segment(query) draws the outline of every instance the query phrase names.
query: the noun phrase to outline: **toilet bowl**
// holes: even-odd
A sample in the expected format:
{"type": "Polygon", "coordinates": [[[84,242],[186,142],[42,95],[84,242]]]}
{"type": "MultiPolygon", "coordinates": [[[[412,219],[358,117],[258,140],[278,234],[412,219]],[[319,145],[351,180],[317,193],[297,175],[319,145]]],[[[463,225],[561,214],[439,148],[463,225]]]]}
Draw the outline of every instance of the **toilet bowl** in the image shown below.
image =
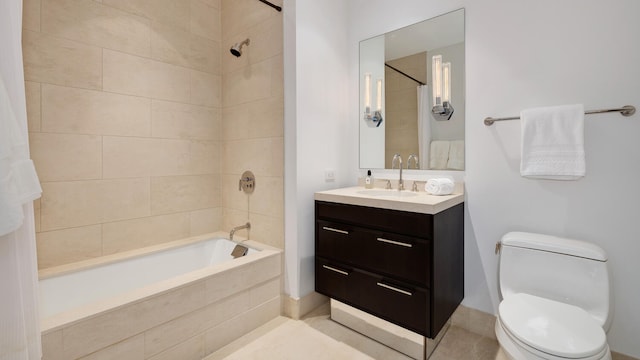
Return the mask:
{"type": "Polygon", "coordinates": [[[497,337],[504,351],[513,359],[531,360],[536,359],[552,359],[564,360],[568,359],[593,360],[611,360],[610,350],[606,341],[606,334],[600,325],[592,319],[586,311],[574,306],[526,294],[515,294],[500,304],[499,314],[495,327],[497,337]]]}
{"type": "Polygon", "coordinates": [[[612,360],[605,332],[610,322],[609,277],[606,262],[606,255],[602,249],[590,243],[538,234],[516,232],[506,234],[501,241],[500,268],[499,272],[502,300],[499,306],[495,330],[498,341],[509,358],[516,360],[546,359],[551,360],[612,360]]]}

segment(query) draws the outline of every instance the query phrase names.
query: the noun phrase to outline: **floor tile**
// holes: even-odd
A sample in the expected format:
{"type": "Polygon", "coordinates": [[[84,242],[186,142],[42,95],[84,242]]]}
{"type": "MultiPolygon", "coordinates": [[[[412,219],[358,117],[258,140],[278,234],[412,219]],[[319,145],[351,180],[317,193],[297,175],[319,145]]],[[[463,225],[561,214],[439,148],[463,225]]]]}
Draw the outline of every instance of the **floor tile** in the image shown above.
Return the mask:
{"type": "MultiPolygon", "coordinates": [[[[298,321],[283,317],[277,318],[205,358],[204,360],[245,360],[250,359],[273,360],[303,359],[310,360],[358,359],[365,360],[371,359],[404,360],[411,358],[373,340],[329,319],[329,309],[327,304],[317,309],[302,320],[298,321]]],[[[432,356],[430,360],[508,360],[499,348],[497,341],[452,325],[432,356]]]]}

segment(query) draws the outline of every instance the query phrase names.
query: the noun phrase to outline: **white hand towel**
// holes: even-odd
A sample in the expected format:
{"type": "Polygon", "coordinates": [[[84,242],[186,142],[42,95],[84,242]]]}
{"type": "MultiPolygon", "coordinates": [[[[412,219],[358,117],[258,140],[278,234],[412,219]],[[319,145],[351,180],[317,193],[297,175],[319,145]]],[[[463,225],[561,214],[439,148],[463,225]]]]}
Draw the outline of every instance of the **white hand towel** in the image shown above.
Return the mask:
{"type": "Polygon", "coordinates": [[[27,149],[26,137],[21,132],[3,79],[0,76],[0,237],[15,230],[22,225],[24,215],[22,205],[39,197],[42,191],[32,161],[26,157],[27,149]]]}
{"type": "Polygon", "coordinates": [[[454,183],[451,179],[445,178],[435,178],[428,180],[425,186],[425,190],[429,193],[435,195],[448,195],[452,193],[454,189],[454,183]]]}
{"type": "Polygon", "coordinates": [[[450,142],[450,146],[449,155],[447,163],[447,169],[460,170],[464,170],[464,140],[454,140],[450,142]]]}
{"type": "Polygon", "coordinates": [[[18,200],[21,204],[40,198],[42,191],[33,161],[29,159],[16,160],[12,165],[12,173],[14,184],[15,182],[16,193],[18,200]]]}
{"type": "Polygon", "coordinates": [[[13,231],[19,227],[23,223],[24,217],[24,213],[15,188],[15,183],[10,175],[5,176],[7,177],[0,179],[0,236],[4,235],[13,231]]]}
{"type": "Polygon", "coordinates": [[[560,180],[576,180],[585,175],[584,128],[584,108],[582,104],[551,107],[522,110],[520,117],[522,121],[521,175],[525,177],[560,180]]]}
{"type": "Polygon", "coordinates": [[[450,145],[450,141],[439,140],[431,141],[430,156],[429,169],[446,169],[449,153],[450,145]]]}

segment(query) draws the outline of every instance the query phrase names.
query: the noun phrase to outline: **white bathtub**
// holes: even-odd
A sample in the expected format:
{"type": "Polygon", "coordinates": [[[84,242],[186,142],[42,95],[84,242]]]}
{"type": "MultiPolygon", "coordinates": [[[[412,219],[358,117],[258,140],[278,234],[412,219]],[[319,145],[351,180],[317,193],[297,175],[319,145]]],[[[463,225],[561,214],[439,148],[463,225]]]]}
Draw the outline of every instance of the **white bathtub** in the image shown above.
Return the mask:
{"type": "Polygon", "coordinates": [[[43,337],[43,350],[45,359],[76,359],[90,354],[98,358],[112,356],[136,348],[144,357],[136,354],[135,358],[174,358],[185,351],[184,347],[193,347],[205,355],[280,314],[281,273],[282,251],[250,240],[242,243],[250,249],[246,256],[234,259],[230,255],[236,244],[221,237],[227,233],[214,233],[156,246],[44,270],[40,272],[41,313],[43,337]],[[236,324],[230,330],[230,323],[236,324]]]}
{"type": "MultiPolygon", "coordinates": [[[[40,302],[41,318],[43,319],[98,301],[103,300],[171,278],[232,260],[231,252],[237,243],[221,238],[216,238],[149,253],[143,256],[136,256],[87,268],[82,271],[69,272],[40,279],[40,302]]],[[[255,254],[258,250],[250,248],[247,255],[255,254]]]]}

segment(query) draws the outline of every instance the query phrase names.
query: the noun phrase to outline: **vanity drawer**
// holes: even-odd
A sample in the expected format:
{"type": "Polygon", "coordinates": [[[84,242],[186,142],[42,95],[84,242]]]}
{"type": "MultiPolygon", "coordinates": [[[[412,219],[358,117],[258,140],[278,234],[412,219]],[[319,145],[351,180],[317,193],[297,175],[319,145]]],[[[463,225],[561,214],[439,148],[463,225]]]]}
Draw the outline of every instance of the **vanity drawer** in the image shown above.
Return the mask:
{"type": "Polygon", "coordinates": [[[430,322],[428,312],[430,308],[428,290],[421,288],[394,281],[373,273],[355,271],[354,282],[358,282],[358,286],[355,286],[359,294],[358,300],[362,309],[369,312],[374,315],[408,329],[428,337],[431,336],[429,326],[430,322]]]}
{"type": "Polygon", "coordinates": [[[316,255],[332,258],[349,263],[356,263],[355,258],[361,245],[359,240],[359,236],[355,226],[339,223],[318,220],[316,223],[316,255]]]}
{"type": "Polygon", "coordinates": [[[332,221],[389,232],[428,239],[432,239],[433,231],[433,215],[367,207],[345,204],[316,201],[316,217],[323,220],[332,221]]]}
{"type": "Polygon", "coordinates": [[[316,291],[343,302],[403,327],[426,336],[430,336],[429,319],[428,312],[430,308],[428,292],[426,289],[389,279],[385,277],[362,270],[338,265],[326,259],[316,257],[316,291]]]}
{"type": "Polygon", "coordinates": [[[422,239],[392,233],[366,229],[344,224],[318,220],[316,225],[317,229],[316,255],[329,258],[361,268],[428,287],[430,283],[431,256],[429,242],[422,239]]]}
{"type": "Polygon", "coordinates": [[[315,264],[315,290],[320,293],[335,299],[347,301],[346,300],[352,297],[351,292],[353,291],[351,282],[353,277],[353,268],[324,259],[316,257],[315,264]]]}

